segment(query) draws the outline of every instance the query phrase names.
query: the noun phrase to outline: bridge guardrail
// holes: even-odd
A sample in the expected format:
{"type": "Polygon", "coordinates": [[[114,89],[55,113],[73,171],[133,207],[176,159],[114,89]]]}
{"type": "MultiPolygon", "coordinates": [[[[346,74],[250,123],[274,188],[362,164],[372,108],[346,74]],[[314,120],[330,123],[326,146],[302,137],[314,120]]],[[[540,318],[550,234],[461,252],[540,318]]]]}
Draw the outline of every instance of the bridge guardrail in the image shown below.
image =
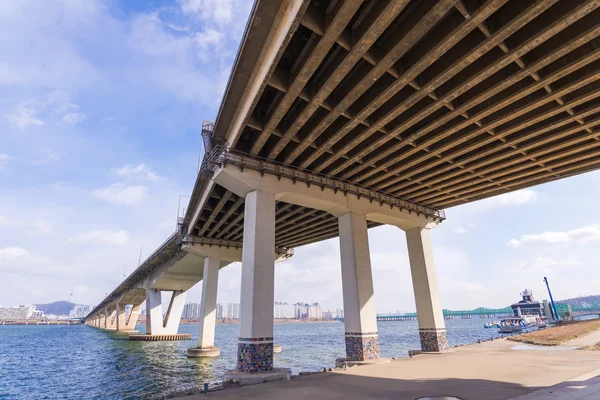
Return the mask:
{"type": "MultiPolygon", "coordinates": [[[[227,247],[242,248],[242,242],[218,239],[199,237],[191,237],[187,235],[182,235],[177,239],[177,244],[193,243],[204,244],[211,246],[227,247]]],[[[294,249],[285,247],[276,247],[274,252],[285,259],[291,258],[294,254],[294,249]]]]}
{"type": "Polygon", "coordinates": [[[308,185],[319,186],[323,191],[326,187],[336,192],[341,191],[345,194],[353,194],[359,198],[365,197],[371,200],[407,211],[426,216],[440,222],[446,219],[445,211],[426,206],[370,187],[359,185],[343,179],[331,177],[327,175],[271,160],[230,149],[223,145],[216,145],[206,157],[201,168],[201,173],[211,173],[227,164],[238,166],[242,169],[247,168],[257,171],[262,175],[266,173],[277,176],[279,179],[283,177],[296,181],[300,181],[308,185]]]}

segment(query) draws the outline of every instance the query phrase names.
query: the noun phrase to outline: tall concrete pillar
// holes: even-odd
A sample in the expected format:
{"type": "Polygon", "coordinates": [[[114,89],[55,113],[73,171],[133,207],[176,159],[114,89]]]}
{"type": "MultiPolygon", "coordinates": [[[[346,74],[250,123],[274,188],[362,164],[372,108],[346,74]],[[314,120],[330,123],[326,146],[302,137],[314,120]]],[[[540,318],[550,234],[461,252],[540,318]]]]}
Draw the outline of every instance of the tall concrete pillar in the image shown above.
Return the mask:
{"type": "Polygon", "coordinates": [[[138,305],[133,304],[130,313],[125,319],[124,327],[123,330],[128,331],[134,331],[137,323],[140,310],[141,304],[136,304],[138,305]]]}
{"type": "Polygon", "coordinates": [[[439,297],[436,273],[429,231],[428,229],[414,228],[406,232],[408,250],[417,312],[421,350],[425,352],[440,352],[449,350],[443,314],[439,297]]]}
{"type": "Polygon", "coordinates": [[[371,268],[366,215],[350,212],[338,217],[340,243],[343,295],[345,333],[346,361],[364,361],[378,359],[380,355],[372,274],[371,268]]]}
{"type": "Polygon", "coordinates": [[[124,321],[125,313],[124,306],[121,306],[118,302],[116,305],[115,326],[115,331],[120,331],[122,327],[124,321]]]}
{"type": "Polygon", "coordinates": [[[130,314],[126,314],[126,306],[120,303],[116,304],[115,330],[119,332],[130,332],[134,330],[137,322],[139,311],[140,305],[135,306],[134,304],[131,309],[130,314]]]}
{"type": "Polygon", "coordinates": [[[178,329],[187,293],[183,291],[173,291],[166,314],[163,319],[163,312],[161,294],[161,290],[153,289],[147,289],[146,294],[146,335],[173,335],[177,334],[178,329]]]}
{"type": "Polygon", "coordinates": [[[216,320],[216,306],[219,266],[219,260],[215,258],[205,257],[204,262],[202,284],[202,293],[199,322],[198,346],[195,348],[189,348],[187,354],[191,357],[214,357],[220,355],[220,349],[214,347],[215,328],[216,320]]]}
{"type": "Polygon", "coordinates": [[[247,194],[245,200],[242,265],[240,316],[240,328],[239,333],[237,370],[243,372],[273,371],[273,365],[274,267],[275,259],[275,198],[274,194],[258,191],[254,191],[247,194]]]}

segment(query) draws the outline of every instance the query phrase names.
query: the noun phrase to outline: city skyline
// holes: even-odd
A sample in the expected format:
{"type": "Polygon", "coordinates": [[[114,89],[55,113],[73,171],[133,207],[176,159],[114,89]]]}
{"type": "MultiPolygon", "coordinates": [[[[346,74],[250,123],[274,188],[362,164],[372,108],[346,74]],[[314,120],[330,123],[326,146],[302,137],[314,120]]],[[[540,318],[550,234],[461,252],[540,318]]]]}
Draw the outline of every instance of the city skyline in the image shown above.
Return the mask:
{"type": "MultiPolygon", "coordinates": [[[[3,42],[4,68],[0,73],[0,100],[4,106],[0,118],[3,143],[0,155],[0,268],[3,280],[0,303],[42,303],[68,298],[80,304],[96,304],[137,267],[141,247],[143,260],[175,230],[178,209],[184,209],[197,175],[202,120],[215,119],[243,28],[250,9],[251,1],[240,0],[215,3],[200,10],[184,0],[166,9],[149,2],[130,7],[125,3],[81,2],[72,7],[45,7],[43,12],[23,2],[6,2],[5,11],[22,23],[0,25],[0,32],[13,40],[3,42]]],[[[596,205],[600,192],[600,172],[593,172],[446,210],[447,220],[431,232],[442,308],[469,309],[480,306],[501,307],[513,302],[524,287],[531,288],[539,299],[546,298],[543,276],[549,277],[555,297],[567,298],[596,293],[600,280],[595,249],[600,241],[600,211],[596,205]]],[[[275,267],[275,298],[290,302],[290,297],[315,298],[327,309],[342,308],[338,239],[332,239],[295,249],[293,258],[275,267]]],[[[369,235],[377,312],[397,310],[408,312],[415,310],[404,232],[390,226],[371,228],[369,235]]],[[[218,302],[231,303],[239,302],[240,264],[236,263],[220,271],[218,302]]],[[[200,301],[201,284],[190,290],[189,301],[200,301]]]]}

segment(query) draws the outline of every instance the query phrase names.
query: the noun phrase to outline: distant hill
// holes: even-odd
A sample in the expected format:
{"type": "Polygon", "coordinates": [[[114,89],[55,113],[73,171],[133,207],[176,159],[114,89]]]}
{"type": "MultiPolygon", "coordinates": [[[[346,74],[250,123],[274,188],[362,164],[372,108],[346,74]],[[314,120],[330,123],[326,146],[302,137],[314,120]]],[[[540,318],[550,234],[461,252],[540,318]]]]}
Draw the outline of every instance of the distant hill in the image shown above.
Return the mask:
{"type": "Polygon", "coordinates": [[[579,306],[584,306],[591,303],[600,303],[600,295],[592,295],[588,296],[585,296],[574,298],[557,301],[560,303],[567,303],[571,305],[572,306],[576,305],[579,306]]]}
{"type": "Polygon", "coordinates": [[[69,315],[69,312],[74,308],[75,304],[68,301],[57,301],[52,303],[42,304],[35,304],[37,310],[42,310],[45,314],[64,315],[69,315]]]}

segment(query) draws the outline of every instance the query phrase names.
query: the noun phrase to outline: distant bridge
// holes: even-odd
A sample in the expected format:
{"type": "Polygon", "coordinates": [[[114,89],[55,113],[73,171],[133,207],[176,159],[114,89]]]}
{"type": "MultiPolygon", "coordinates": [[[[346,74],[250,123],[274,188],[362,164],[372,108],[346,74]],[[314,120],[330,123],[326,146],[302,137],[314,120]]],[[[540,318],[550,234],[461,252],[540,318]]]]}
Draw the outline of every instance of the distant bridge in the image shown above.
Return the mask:
{"type": "MultiPolygon", "coordinates": [[[[497,309],[481,307],[471,310],[452,310],[444,309],[443,314],[446,319],[454,317],[473,316],[492,316],[496,317],[512,315],[512,310],[510,306],[503,308],[495,308],[497,309]]],[[[417,312],[412,313],[381,315],[377,315],[377,321],[400,321],[417,320],[417,312]]],[[[582,313],[597,314],[600,312],[600,304],[596,303],[592,303],[586,306],[574,305],[570,306],[574,314],[581,315],[582,313]]],[[[557,303],[557,307],[560,315],[562,309],[566,309],[566,303],[557,303]]],[[[334,318],[334,320],[343,321],[343,318],[334,318]]]]}

